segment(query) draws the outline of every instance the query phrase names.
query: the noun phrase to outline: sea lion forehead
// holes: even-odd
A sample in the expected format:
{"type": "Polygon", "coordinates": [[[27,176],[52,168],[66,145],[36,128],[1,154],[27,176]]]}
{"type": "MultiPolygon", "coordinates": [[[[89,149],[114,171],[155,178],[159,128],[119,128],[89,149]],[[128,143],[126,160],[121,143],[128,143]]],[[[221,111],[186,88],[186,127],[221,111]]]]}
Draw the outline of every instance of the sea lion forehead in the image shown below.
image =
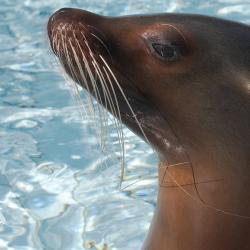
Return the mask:
{"type": "Polygon", "coordinates": [[[146,15],[133,15],[114,17],[107,17],[112,20],[114,19],[120,23],[118,24],[126,24],[124,25],[132,24],[134,28],[135,27],[149,27],[155,25],[173,24],[174,26],[178,25],[186,28],[190,27],[205,26],[209,26],[214,27],[220,23],[220,24],[224,25],[229,23],[231,21],[226,21],[221,19],[208,16],[196,15],[197,14],[169,13],[160,13],[162,14],[146,15]]]}
{"type": "Polygon", "coordinates": [[[152,35],[156,34],[160,32],[164,32],[166,30],[173,31],[179,33],[179,35],[180,35],[184,37],[183,31],[182,33],[181,29],[185,28],[184,27],[176,23],[170,22],[157,22],[150,24],[141,28],[142,31],[145,31],[145,35],[148,34],[152,35]]]}
{"type": "Polygon", "coordinates": [[[189,43],[192,42],[190,38],[191,38],[191,34],[188,34],[188,32],[183,25],[182,25],[175,23],[171,23],[163,22],[165,23],[159,22],[161,23],[155,23],[149,26],[145,27],[144,28],[141,32],[144,39],[155,40],[177,40],[182,41],[185,46],[190,47],[189,43]]]}
{"type": "Polygon", "coordinates": [[[209,16],[205,16],[194,14],[186,14],[162,13],[164,14],[146,15],[134,15],[117,17],[111,18],[111,21],[117,21],[117,25],[119,25],[119,28],[124,30],[131,29],[135,32],[144,30],[151,30],[157,32],[159,27],[166,25],[170,26],[171,25],[181,32],[185,36],[183,37],[188,37],[192,40],[198,40],[202,42],[208,43],[208,42],[212,44],[215,43],[221,39],[224,40],[226,36],[230,39],[232,35],[231,29],[234,28],[235,30],[240,29],[240,30],[245,26],[231,21],[209,16]],[[211,42],[208,41],[211,40],[211,42]]]}

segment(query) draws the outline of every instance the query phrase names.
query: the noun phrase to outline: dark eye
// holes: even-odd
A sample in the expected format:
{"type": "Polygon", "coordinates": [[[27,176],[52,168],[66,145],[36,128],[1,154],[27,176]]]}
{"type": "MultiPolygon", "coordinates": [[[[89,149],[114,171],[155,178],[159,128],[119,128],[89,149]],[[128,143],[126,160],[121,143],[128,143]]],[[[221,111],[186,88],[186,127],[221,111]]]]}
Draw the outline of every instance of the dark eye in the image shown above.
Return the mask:
{"type": "Polygon", "coordinates": [[[169,61],[175,61],[179,59],[180,55],[180,51],[178,47],[175,43],[168,44],[152,43],[152,46],[155,51],[159,57],[160,56],[163,59],[169,61]]]}

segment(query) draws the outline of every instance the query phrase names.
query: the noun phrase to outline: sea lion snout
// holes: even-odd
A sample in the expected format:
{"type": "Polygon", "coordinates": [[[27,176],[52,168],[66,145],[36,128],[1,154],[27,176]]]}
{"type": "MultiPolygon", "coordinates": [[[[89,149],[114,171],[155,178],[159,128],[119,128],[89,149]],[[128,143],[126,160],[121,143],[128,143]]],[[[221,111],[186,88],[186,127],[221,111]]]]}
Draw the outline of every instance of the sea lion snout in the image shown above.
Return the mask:
{"type": "MultiPolygon", "coordinates": [[[[64,67],[68,75],[79,84],[86,87],[84,83],[82,69],[90,68],[90,70],[93,70],[94,64],[100,60],[99,55],[101,55],[108,60],[112,57],[111,56],[104,36],[102,31],[101,22],[105,17],[83,10],[68,8],[62,8],[54,13],[50,18],[48,22],[47,28],[50,45],[53,51],[64,67]]],[[[90,80],[87,75],[85,80],[90,80]]]]}
{"type": "Polygon", "coordinates": [[[101,16],[85,10],[81,10],[72,8],[62,8],[55,12],[49,19],[47,26],[48,36],[50,40],[51,41],[55,36],[57,34],[59,35],[66,31],[66,32],[70,30],[70,29],[75,31],[75,33],[79,32],[83,32],[85,33],[89,31],[91,33],[95,33],[96,31],[97,30],[93,31],[93,27],[98,27],[98,25],[104,17],[101,16]],[[60,34],[57,33],[60,32],[60,34]]]}
{"type": "Polygon", "coordinates": [[[52,26],[56,24],[54,23],[58,21],[63,22],[65,22],[70,21],[68,22],[77,21],[81,21],[86,23],[87,24],[93,22],[97,22],[99,18],[103,17],[101,16],[96,14],[85,10],[81,10],[72,8],[62,8],[58,10],[57,10],[54,14],[50,16],[48,23],[48,31],[51,31],[52,26]]]}
{"type": "Polygon", "coordinates": [[[51,40],[52,32],[56,24],[56,22],[62,21],[65,22],[68,20],[68,22],[71,18],[69,20],[69,13],[70,13],[72,9],[68,8],[62,8],[58,10],[54,13],[54,14],[50,16],[47,27],[49,39],[50,38],[51,40]]]}

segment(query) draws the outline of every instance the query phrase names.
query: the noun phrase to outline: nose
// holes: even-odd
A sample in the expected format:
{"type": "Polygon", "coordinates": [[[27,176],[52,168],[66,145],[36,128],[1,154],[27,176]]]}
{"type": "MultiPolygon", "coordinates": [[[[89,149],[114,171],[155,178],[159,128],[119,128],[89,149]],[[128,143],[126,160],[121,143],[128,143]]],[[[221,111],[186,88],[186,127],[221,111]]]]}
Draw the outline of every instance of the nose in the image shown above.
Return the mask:
{"type": "Polygon", "coordinates": [[[53,20],[64,18],[68,16],[69,14],[69,13],[73,12],[74,9],[70,8],[62,8],[58,10],[49,18],[49,23],[53,23],[55,21],[53,20]]]}
{"type": "Polygon", "coordinates": [[[69,13],[73,11],[73,9],[69,8],[62,8],[58,10],[54,13],[54,14],[50,16],[47,27],[49,37],[51,36],[51,32],[52,32],[53,25],[56,21],[57,20],[66,20],[69,15],[69,13]]]}
{"type": "Polygon", "coordinates": [[[87,25],[92,25],[94,26],[101,22],[101,20],[104,18],[101,16],[85,10],[76,9],[72,8],[62,8],[58,10],[49,18],[49,19],[47,27],[49,37],[51,36],[52,30],[52,29],[56,23],[70,21],[68,22],[77,21],[87,25]]]}

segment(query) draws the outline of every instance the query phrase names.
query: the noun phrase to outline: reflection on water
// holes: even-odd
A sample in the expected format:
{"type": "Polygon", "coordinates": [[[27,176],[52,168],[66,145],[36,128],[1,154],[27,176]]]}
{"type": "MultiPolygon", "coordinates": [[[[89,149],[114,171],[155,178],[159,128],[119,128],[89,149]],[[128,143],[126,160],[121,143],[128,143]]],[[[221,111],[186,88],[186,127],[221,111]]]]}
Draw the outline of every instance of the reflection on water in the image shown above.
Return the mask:
{"type": "MultiPolygon", "coordinates": [[[[100,247],[121,250],[139,250],[152,217],[157,191],[156,166],[157,162],[151,149],[129,131],[125,129],[126,163],[126,176],[121,193],[118,189],[120,171],[119,160],[111,154],[104,155],[98,145],[92,124],[87,117],[83,121],[62,78],[53,64],[47,47],[46,32],[46,23],[50,14],[60,7],[69,6],[79,7],[107,15],[115,15],[169,11],[197,13],[215,15],[250,23],[250,2],[237,0],[186,1],[182,0],[171,1],[155,0],[153,5],[151,0],[95,0],[91,1],[79,0],[53,0],[36,1],[32,0],[16,1],[0,0],[0,38],[1,42],[0,55],[0,210],[0,249],[21,249],[25,250],[38,249],[95,249],[93,241],[100,247]]],[[[112,144],[117,145],[118,137],[112,133],[112,144]]],[[[113,132],[113,124],[109,124],[113,132]]],[[[114,147],[115,152],[119,149],[114,147]]]]}

